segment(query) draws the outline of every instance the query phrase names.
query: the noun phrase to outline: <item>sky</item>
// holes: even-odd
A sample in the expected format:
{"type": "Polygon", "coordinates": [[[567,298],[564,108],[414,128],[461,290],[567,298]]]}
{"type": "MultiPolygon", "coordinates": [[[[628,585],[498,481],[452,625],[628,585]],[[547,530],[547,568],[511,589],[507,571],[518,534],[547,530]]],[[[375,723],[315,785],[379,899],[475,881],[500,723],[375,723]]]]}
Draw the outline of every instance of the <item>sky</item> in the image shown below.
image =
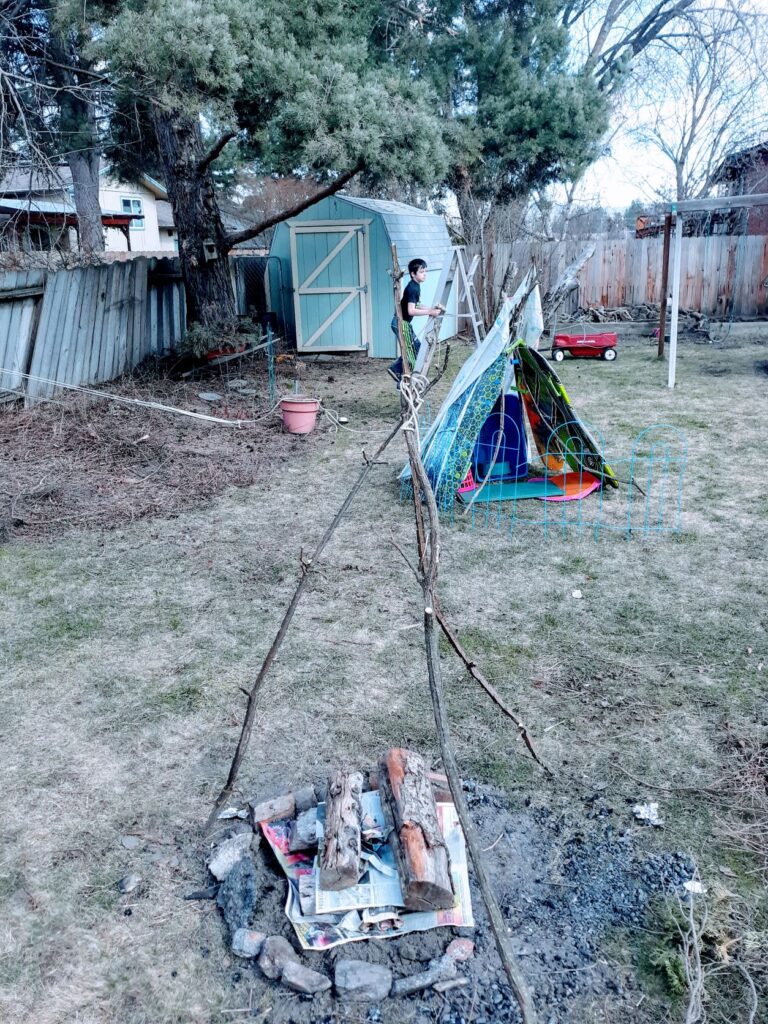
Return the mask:
{"type": "MultiPolygon", "coordinates": [[[[577,201],[586,205],[599,205],[612,210],[624,210],[635,199],[651,203],[658,201],[658,190],[665,187],[669,189],[673,184],[672,166],[654,148],[631,139],[622,124],[614,125],[615,134],[608,146],[608,155],[594,163],[585,174],[577,201]]],[[[738,0],[737,5],[749,10],[768,15],[768,0],[738,0]]],[[[624,116],[631,119],[631,108],[624,108],[624,116]]],[[[717,5],[718,0],[701,0],[705,4],[717,5]]]]}
{"type": "Polygon", "coordinates": [[[612,144],[610,154],[594,163],[585,174],[581,188],[580,201],[588,205],[597,204],[612,210],[624,210],[636,199],[651,203],[659,200],[656,189],[670,182],[670,171],[662,166],[661,162],[649,147],[641,147],[620,136],[612,144]]]}

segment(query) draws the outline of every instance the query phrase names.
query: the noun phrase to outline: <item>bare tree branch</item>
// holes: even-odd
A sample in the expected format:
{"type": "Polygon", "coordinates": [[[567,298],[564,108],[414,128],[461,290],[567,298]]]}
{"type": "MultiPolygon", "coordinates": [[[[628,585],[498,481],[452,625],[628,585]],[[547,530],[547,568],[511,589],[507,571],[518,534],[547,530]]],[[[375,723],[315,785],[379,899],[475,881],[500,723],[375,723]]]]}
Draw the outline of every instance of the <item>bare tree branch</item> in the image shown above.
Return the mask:
{"type": "Polygon", "coordinates": [[[224,240],[224,247],[226,251],[241,243],[256,237],[275,225],[297,215],[317,202],[335,194],[363,169],[363,163],[358,163],[354,168],[342,174],[329,185],[279,213],[266,219],[255,225],[227,235],[224,240]]]}

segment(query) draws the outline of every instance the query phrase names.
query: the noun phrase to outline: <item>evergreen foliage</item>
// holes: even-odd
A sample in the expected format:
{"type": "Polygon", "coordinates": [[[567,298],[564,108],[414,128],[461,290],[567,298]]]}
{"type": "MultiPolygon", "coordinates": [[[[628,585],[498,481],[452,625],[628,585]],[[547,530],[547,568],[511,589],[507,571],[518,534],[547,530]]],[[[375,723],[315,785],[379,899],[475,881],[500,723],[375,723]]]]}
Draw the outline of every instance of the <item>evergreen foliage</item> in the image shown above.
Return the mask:
{"type": "Polygon", "coordinates": [[[109,66],[117,82],[126,82],[117,99],[121,116],[115,125],[114,154],[124,168],[135,171],[135,160],[125,143],[138,131],[152,150],[146,103],[160,103],[236,131],[243,155],[268,172],[322,175],[340,173],[361,162],[371,177],[401,176],[428,184],[443,177],[447,168],[447,152],[428,83],[414,79],[369,44],[370,19],[346,0],[311,0],[303,5],[288,5],[270,0],[123,0],[117,4],[101,1],[101,26],[93,48],[109,66]]]}
{"type": "Polygon", "coordinates": [[[458,194],[470,187],[475,196],[505,202],[555,181],[575,178],[599,153],[599,141],[608,126],[608,103],[593,76],[586,70],[574,71],[569,64],[569,34],[562,21],[563,5],[559,0],[478,0],[433,0],[429,16],[403,26],[396,38],[384,16],[385,4],[378,24],[385,26],[381,40],[413,74],[431,83],[437,96],[451,153],[451,164],[447,182],[458,194]]]}
{"type": "MultiPolygon", "coordinates": [[[[266,172],[324,175],[342,172],[361,161],[371,183],[396,178],[421,185],[442,184],[461,190],[469,181],[476,195],[505,200],[577,173],[598,155],[598,143],[607,125],[607,104],[592,75],[568,68],[568,31],[562,25],[560,0],[470,0],[430,0],[411,15],[405,7],[397,15],[388,3],[355,4],[347,0],[311,0],[301,5],[249,0],[98,0],[88,8],[99,24],[93,51],[110,68],[117,88],[112,151],[125,170],[137,171],[130,143],[140,136],[143,170],[153,147],[145,111],[146,103],[171,104],[216,125],[237,130],[241,156],[266,172]]],[[[58,0],[58,17],[82,18],[82,7],[73,0],[58,0]]]]}

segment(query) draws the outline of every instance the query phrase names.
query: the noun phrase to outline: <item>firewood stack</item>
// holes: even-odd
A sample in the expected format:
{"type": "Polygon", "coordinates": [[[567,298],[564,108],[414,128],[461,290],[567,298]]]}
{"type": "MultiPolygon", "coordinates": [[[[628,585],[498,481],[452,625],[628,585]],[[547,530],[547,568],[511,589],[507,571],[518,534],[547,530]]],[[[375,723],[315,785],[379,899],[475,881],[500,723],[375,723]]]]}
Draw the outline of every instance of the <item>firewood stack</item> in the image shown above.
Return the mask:
{"type": "MultiPolygon", "coordinates": [[[[390,830],[389,841],[399,873],[405,909],[417,911],[434,911],[452,908],[455,901],[448,850],[440,829],[432,781],[423,758],[415,752],[400,748],[392,748],[380,759],[377,779],[385,820],[390,830]]],[[[359,772],[339,770],[328,781],[323,842],[319,860],[319,887],[324,890],[337,891],[357,884],[365,869],[361,856],[362,815],[360,798],[364,779],[359,772]]]]}

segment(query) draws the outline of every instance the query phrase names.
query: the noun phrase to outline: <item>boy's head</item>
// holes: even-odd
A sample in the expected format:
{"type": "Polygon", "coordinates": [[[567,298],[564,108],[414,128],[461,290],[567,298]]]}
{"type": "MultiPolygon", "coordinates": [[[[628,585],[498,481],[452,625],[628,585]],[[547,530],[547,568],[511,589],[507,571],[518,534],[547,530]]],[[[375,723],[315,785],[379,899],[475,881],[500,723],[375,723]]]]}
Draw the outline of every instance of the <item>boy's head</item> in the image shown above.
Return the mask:
{"type": "Polygon", "coordinates": [[[417,258],[410,261],[408,265],[408,270],[411,278],[418,281],[422,281],[426,278],[427,264],[423,259],[417,258]]]}

